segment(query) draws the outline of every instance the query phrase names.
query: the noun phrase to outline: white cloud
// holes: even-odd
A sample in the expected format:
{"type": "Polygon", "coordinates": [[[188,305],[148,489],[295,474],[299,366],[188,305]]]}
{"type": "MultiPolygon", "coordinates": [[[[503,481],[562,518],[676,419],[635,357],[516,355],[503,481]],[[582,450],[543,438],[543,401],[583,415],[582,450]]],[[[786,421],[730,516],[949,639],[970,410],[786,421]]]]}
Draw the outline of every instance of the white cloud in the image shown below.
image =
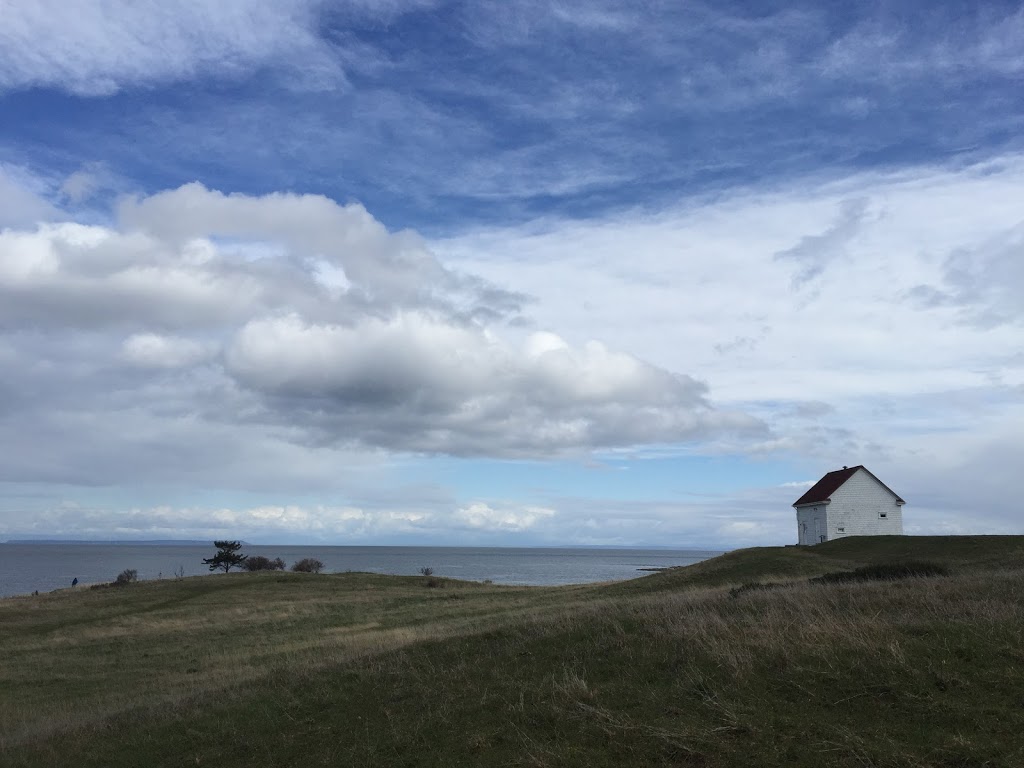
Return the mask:
{"type": "Polygon", "coordinates": [[[122,343],[122,352],[124,359],[133,364],[144,367],[161,368],[180,368],[190,366],[209,357],[212,352],[209,346],[185,338],[164,336],[152,333],[133,334],[122,343]]]}
{"type": "Polygon", "coordinates": [[[855,239],[863,223],[867,207],[867,201],[863,199],[842,200],[837,218],[823,233],[805,236],[794,246],[775,254],[775,259],[791,259],[801,266],[793,279],[794,285],[801,285],[818,276],[830,263],[847,255],[846,244],[855,239]]]}
{"type": "Polygon", "coordinates": [[[104,184],[104,178],[107,174],[102,165],[96,163],[92,163],[70,174],[60,185],[59,191],[71,204],[80,204],[91,198],[104,184]]]}
{"type": "Polygon", "coordinates": [[[966,321],[986,328],[1024,321],[1024,222],[1018,225],[996,233],[986,241],[972,247],[963,247],[953,250],[944,262],[941,276],[934,285],[919,285],[910,290],[909,295],[928,307],[958,307],[966,321]]]}
{"type": "Polygon", "coordinates": [[[220,537],[277,539],[301,535],[309,540],[361,539],[375,535],[396,535],[425,529],[432,519],[430,514],[399,510],[365,510],[354,506],[308,505],[264,505],[249,507],[177,507],[166,505],[122,509],[85,506],[77,503],[65,502],[34,514],[30,523],[22,520],[4,520],[9,516],[0,510],[0,535],[7,535],[88,538],[107,535],[112,531],[125,538],[179,538],[212,539],[220,537]]]}
{"type": "Polygon", "coordinates": [[[981,330],[964,325],[956,307],[923,308],[906,293],[919,284],[946,286],[949,254],[970,253],[984,244],[991,259],[973,259],[971,285],[986,286],[969,296],[980,310],[995,302],[1004,309],[1013,303],[1013,236],[1022,221],[1013,193],[1024,180],[1024,159],[1011,156],[992,163],[956,170],[923,168],[897,175],[863,174],[836,183],[806,178],[773,190],[747,191],[649,215],[635,213],[590,221],[550,220],[520,229],[486,229],[435,242],[434,247],[449,265],[469,270],[538,299],[530,312],[539,325],[557,328],[570,345],[590,333],[668,369],[697,371],[719,401],[817,401],[836,408],[844,398],[928,392],[987,385],[986,371],[998,367],[1020,332],[1007,323],[981,330]],[[836,224],[836,213],[847,200],[863,200],[870,214],[843,236],[844,256],[834,256],[832,245],[812,239],[836,224]],[[812,262],[821,267],[812,286],[791,286],[792,278],[812,262]],[[798,264],[773,256],[796,247],[806,251],[798,264]],[[990,270],[996,281],[982,282],[990,270]]]}
{"type": "Polygon", "coordinates": [[[157,477],[173,472],[195,472],[202,452],[177,445],[202,433],[210,447],[231,437],[252,441],[254,431],[304,447],[353,447],[467,456],[548,456],[610,446],[689,440],[759,431],[760,424],[745,414],[708,407],[704,384],[592,341],[571,345],[552,333],[535,333],[523,339],[505,323],[518,319],[523,297],[441,263],[414,232],[390,233],[360,205],[341,206],[325,197],[279,194],[256,197],[224,194],[193,184],[120,205],[118,227],[63,222],[0,232],[0,327],[7,329],[14,371],[7,384],[21,399],[17,428],[0,429],[0,440],[21,442],[24,423],[34,423],[35,450],[22,448],[19,463],[31,478],[82,475],[86,466],[106,477],[127,453],[135,471],[157,477]],[[42,455],[64,453],[76,430],[87,430],[93,448],[88,458],[45,464],[42,455]]]}
{"type": "Polygon", "coordinates": [[[477,502],[458,509],[455,516],[457,520],[463,522],[472,528],[498,532],[505,531],[524,531],[535,527],[540,522],[555,516],[556,510],[542,507],[530,506],[513,508],[507,506],[497,509],[483,502],[477,502]]]}
{"type": "Polygon", "coordinates": [[[227,352],[227,372],[251,390],[291,400],[281,416],[327,434],[352,435],[391,449],[471,455],[540,455],[604,446],[703,438],[721,432],[757,430],[757,422],[737,413],[714,412],[705,406],[703,387],[688,377],[657,369],[631,356],[612,352],[594,341],[574,350],[551,334],[532,334],[519,351],[477,326],[453,324],[438,317],[413,312],[385,319],[370,318],[349,326],[306,323],[296,315],[251,321],[240,331],[227,352]]]}
{"type": "Polygon", "coordinates": [[[870,17],[830,44],[821,59],[820,66],[826,76],[852,78],[862,81],[869,78],[895,87],[925,75],[940,73],[944,79],[971,77],[979,70],[998,75],[1014,75],[1024,70],[1024,56],[1016,42],[1024,32],[1024,11],[1017,9],[1004,14],[979,6],[979,13],[972,15],[958,15],[952,25],[940,10],[923,24],[909,24],[896,18],[870,17]]]}
{"type": "Polygon", "coordinates": [[[196,0],[143,0],[127,3],[110,3],[99,0],[38,0],[29,3],[7,0],[0,5],[4,22],[0,27],[0,89],[55,86],[83,95],[106,95],[127,87],[192,78],[204,74],[231,79],[265,66],[285,68],[293,81],[308,87],[334,86],[344,78],[328,44],[316,35],[317,12],[324,6],[322,0],[304,0],[283,4],[261,0],[224,0],[215,4],[196,0]],[[290,63],[299,60],[300,66],[292,70],[290,63]]]}
{"type": "Polygon", "coordinates": [[[1024,183],[1024,158],[1012,155],[974,166],[909,169],[897,174],[863,174],[838,181],[806,179],[772,189],[750,190],[648,215],[637,213],[588,221],[550,220],[519,229],[484,229],[434,243],[445,262],[537,298],[530,313],[541,326],[556,327],[570,346],[593,334],[664,369],[692,371],[708,384],[711,401],[724,409],[740,409],[762,417],[774,430],[770,437],[704,442],[700,451],[780,457],[798,461],[811,476],[839,466],[865,463],[912,498],[930,494],[929,487],[970,487],[979,497],[973,502],[957,492],[931,499],[928,509],[986,508],[991,530],[1018,513],[996,484],[975,482],[983,463],[1011,476],[1024,455],[1002,437],[1003,424],[1024,429],[1024,415],[1018,414],[1024,362],[1016,352],[1021,344],[1020,235],[1023,219],[1015,191],[1024,183]],[[775,258],[786,251],[800,258],[775,258]],[[936,459],[960,455],[960,462],[936,459]]]}
{"type": "Polygon", "coordinates": [[[0,228],[32,226],[40,222],[49,220],[57,215],[57,210],[46,198],[47,187],[41,180],[19,168],[0,164],[0,228]]]}
{"type": "MultiPolygon", "coordinates": [[[[811,475],[844,464],[865,463],[930,517],[912,524],[925,531],[974,502],[986,506],[985,530],[1000,530],[1009,513],[997,477],[1022,458],[1004,429],[1016,429],[1024,359],[1012,353],[1021,332],[1014,309],[1014,256],[1021,219],[1011,193],[1024,179],[1024,163],[1012,156],[990,166],[878,176],[743,195],[650,216],[591,222],[547,222],[545,230],[481,232],[431,245],[412,232],[390,233],[359,205],[341,206],[324,197],[224,195],[196,184],[123,204],[117,225],[49,224],[0,232],[0,356],[8,373],[1,384],[0,435],[9,457],[0,479],[26,482],[215,484],[272,490],[341,488],[397,451],[464,456],[545,456],[647,445],[628,455],[713,453],[792,457],[811,475]],[[857,228],[844,234],[840,256],[814,237],[833,226],[845,200],[866,200],[857,228]],[[943,292],[944,300],[925,304],[912,288],[924,285],[943,292]],[[793,286],[793,274],[810,264],[821,266],[813,281],[793,286]],[[535,294],[528,326],[519,324],[526,294],[535,294]],[[774,434],[757,434],[757,423],[746,412],[773,425],[774,434]],[[987,487],[980,503],[957,489],[987,487]],[[798,262],[773,255],[802,247],[798,262]],[[695,370],[709,386],[680,373],[695,370]]],[[[697,526],[702,511],[667,501],[639,523],[610,507],[593,527],[585,522],[594,499],[575,507],[541,494],[526,502],[460,504],[449,496],[420,506],[410,497],[388,508],[394,525],[445,529],[518,531],[541,540],[635,543],[637,526],[698,542],[787,540],[791,486],[779,497],[717,505],[716,521],[697,526]],[[536,515],[533,509],[559,509],[558,516],[536,515]]],[[[243,517],[301,523],[287,503],[243,517]]]]}

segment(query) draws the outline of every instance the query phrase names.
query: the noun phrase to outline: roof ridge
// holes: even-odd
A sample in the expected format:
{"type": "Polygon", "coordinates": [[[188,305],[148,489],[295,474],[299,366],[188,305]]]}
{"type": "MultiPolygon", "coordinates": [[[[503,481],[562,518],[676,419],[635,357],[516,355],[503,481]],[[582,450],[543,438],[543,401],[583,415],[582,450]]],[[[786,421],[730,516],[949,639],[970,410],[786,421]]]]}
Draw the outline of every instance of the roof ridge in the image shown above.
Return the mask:
{"type": "Polygon", "coordinates": [[[861,469],[868,471],[862,464],[852,467],[846,467],[828,472],[799,498],[792,506],[799,506],[817,503],[823,503],[829,501],[830,496],[857,472],[861,469]]]}
{"type": "Polygon", "coordinates": [[[851,467],[845,466],[841,469],[828,472],[816,483],[803,494],[792,506],[794,507],[820,503],[827,503],[832,495],[854,475],[857,471],[862,470],[872,477],[877,483],[894,496],[899,504],[905,504],[904,500],[862,464],[851,467]]]}

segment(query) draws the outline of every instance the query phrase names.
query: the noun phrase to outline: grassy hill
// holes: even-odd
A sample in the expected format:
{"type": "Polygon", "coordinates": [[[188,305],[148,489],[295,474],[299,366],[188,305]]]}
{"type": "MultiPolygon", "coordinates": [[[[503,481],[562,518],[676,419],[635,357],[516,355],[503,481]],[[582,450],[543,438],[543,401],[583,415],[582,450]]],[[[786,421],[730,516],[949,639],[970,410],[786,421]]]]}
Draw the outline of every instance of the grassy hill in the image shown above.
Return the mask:
{"type": "Polygon", "coordinates": [[[840,540],[810,549],[756,548],[620,584],[551,588],[515,588],[442,580],[432,589],[425,578],[366,575],[230,574],[0,600],[0,766],[276,766],[280,765],[439,766],[1024,766],[1024,537],[876,538],[840,540]],[[911,558],[940,561],[954,568],[952,577],[831,585],[809,585],[807,575],[911,558]],[[751,581],[781,581],[787,586],[731,597],[727,587],[751,581]]]}
{"type": "Polygon", "coordinates": [[[646,579],[623,582],[613,589],[625,593],[649,592],[658,590],[731,585],[754,581],[776,581],[815,576],[828,572],[853,569],[860,566],[911,561],[926,561],[941,564],[961,573],[972,572],[1016,564],[1024,568],[1024,536],[875,536],[871,537],[848,537],[809,547],[761,547],[738,550],[686,567],[670,569],[646,579]]]}

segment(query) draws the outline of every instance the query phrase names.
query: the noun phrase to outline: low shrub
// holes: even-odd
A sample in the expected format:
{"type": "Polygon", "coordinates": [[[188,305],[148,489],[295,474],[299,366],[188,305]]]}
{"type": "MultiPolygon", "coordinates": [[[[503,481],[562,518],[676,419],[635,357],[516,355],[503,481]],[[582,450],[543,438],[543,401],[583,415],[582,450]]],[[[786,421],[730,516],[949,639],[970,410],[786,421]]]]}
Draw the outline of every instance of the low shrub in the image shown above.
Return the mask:
{"type": "Polygon", "coordinates": [[[315,573],[319,573],[324,569],[324,564],[319,560],[315,558],[305,558],[294,563],[291,569],[294,572],[315,573]]]}
{"type": "Polygon", "coordinates": [[[138,578],[137,570],[133,569],[124,569],[116,578],[114,583],[117,585],[125,585],[131,583],[136,582],[138,578]]]}
{"type": "Polygon", "coordinates": [[[906,561],[862,566],[851,571],[835,572],[828,573],[810,579],[810,583],[836,583],[887,580],[897,580],[916,577],[949,576],[951,571],[942,564],[924,561],[906,561]]]}
{"type": "Polygon", "coordinates": [[[286,565],[284,561],[279,557],[273,560],[263,556],[257,555],[251,555],[246,560],[243,566],[246,570],[251,572],[260,571],[266,571],[285,570],[286,565]]]}
{"type": "Polygon", "coordinates": [[[442,581],[433,577],[434,569],[430,567],[421,567],[418,572],[423,576],[426,577],[425,584],[428,588],[435,588],[443,585],[442,581]]]}

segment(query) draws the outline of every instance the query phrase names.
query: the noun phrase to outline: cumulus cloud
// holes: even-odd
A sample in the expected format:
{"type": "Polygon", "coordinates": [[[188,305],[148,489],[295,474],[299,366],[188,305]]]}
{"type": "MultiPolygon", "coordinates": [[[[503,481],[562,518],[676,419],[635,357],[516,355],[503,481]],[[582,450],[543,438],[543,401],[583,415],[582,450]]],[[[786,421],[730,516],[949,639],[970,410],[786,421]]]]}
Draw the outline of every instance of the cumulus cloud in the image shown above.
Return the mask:
{"type": "Polygon", "coordinates": [[[546,456],[610,446],[697,439],[761,429],[755,418],[711,407],[704,384],[592,341],[574,345],[544,331],[525,335],[516,327],[526,298],[467,272],[445,267],[415,232],[390,232],[358,204],[341,205],[321,196],[276,194],[258,197],[227,195],[193,184],[119,205],[116,223],[101,226],[64,222],[0,231],[0,337],[12,362],[4,385],[17,407],[0,433],[7,446],[21,440],[31,423],[32,443],[6,471],[9,479],[109,478],[117,465],[152,479],[194,473],[214,456],[225,471],[262,441],[281,441],[314,450],[352,447],[462,456],[546,456]],[[233,440],[248,449],[224,452],[223,445],[233,440]],[[77,433],[90,450],[77,451],[77,433]]]}
{"type": "Polygon", "coordinates": [[[455,515],[456,520],[464,523],[472,528],[498,532],[505,531],[524,531],[535,527],[537,523],[552,517],[556,514],[555,510],[536,506],[494,508],[486,503],[478,502],[458,509],[455,515]]]}
{"type": "Polygon", "coordinates": [[[595,341],[575,350],[553,334],[532,334],[518,350],[476,326],[452,324],[427,315],[409,312],[387,320],[373,319],[351,326],[307,324],[296,315],[252,321],[242,328],[226,353],[227,371],[244,386],[267,395],[284,416],[326,436],[356,433],[372,443],[393,449],[473,455],[545,455],[573,449],[703,438],[722,431],[755,431],[758,423],[740,414],[715,412],[706,402],[704,386],[688,377],[659,369],[626,354],[614,353],[595,341]]]}

